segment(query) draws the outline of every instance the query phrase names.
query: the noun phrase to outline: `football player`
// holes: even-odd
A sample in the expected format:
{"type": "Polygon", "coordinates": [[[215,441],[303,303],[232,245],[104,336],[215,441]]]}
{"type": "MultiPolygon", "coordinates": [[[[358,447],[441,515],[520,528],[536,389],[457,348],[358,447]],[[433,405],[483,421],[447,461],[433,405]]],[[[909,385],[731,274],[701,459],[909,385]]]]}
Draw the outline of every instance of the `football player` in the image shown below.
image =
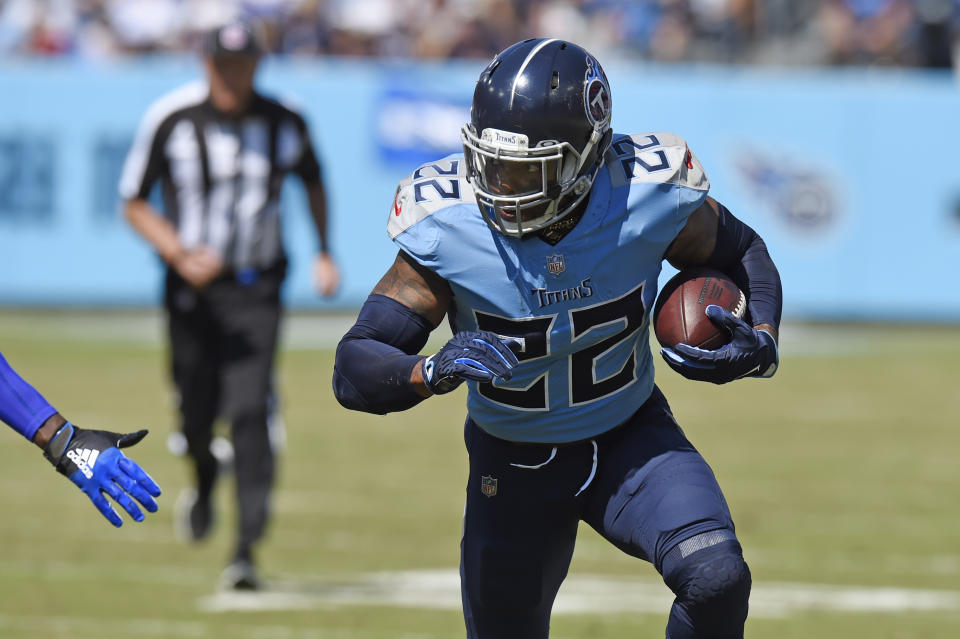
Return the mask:
{"type": "Polygon", "coordinates": [[[147,435],[147,429],[127,434],[84,429],[75,426],[60,415],[37,390],[22,378],[0,353],[0,419],[43,450],[45,458],[62,474],[66,476],[88,496],[103,516],[115,526],[120,527],[123,521],[105,497],[110,495],[135,521],[142,521],[146,518],[134,499],[150,512],[156,512],[158,507],[154,498],[161,494],[161,488],[134,462],[119,450],[137,443],[147,435]]]}
{"type": "Polygon", "coordinates": [[[731,275],[749,296],[749,323],[716,306],[707,307],[708,317],[731,334],[730,344],[712,352],[682,344],[661,353],[670,366],[685,377],[721,384],[745,377],[771,377],[778,366],[777,340],[782,298],[779,275],[760,236],[708,195],[709,183],[700,163],[680,137],[669,133],[618,134],[611,131],[611,91],[600,63],[580,46],[556,39],[530,39],[500,52],[481,74],[474,93],[470,121],[461,128],[464,153],[422,166],[400,184],[389,216],[388,233],[400,250],[394,263],[374,289],[338,347],[333,380],[336,396],[345,407],[377,414],[403,410],[467,381],[466,445],[470,462],[460,569],[467,636],[472,639],[547,638],[552,604],[570,564],[579,520],[586,522],[622,551],[652,563],[676,596],[666,631],[668,638],[742,637],[751,582],[728,506],[709,466],[680,429],[655,381],[649,341],[649,317],[664,259],[678,268],[708,265],[731,275]],[[429,358],[417,354],[446,315],[455,335],[429,358]]]}

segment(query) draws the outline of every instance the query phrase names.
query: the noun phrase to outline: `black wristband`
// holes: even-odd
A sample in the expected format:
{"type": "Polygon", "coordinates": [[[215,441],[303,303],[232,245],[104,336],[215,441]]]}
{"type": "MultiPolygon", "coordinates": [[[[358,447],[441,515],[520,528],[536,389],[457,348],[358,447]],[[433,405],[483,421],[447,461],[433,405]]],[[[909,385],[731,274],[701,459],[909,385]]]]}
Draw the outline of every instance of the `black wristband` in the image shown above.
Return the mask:
{"type": "Polygon", "coordinates": [[[51,438],[43,448],[43,456],[56,467],[60,462],[70,442],[73,438],[75,431],[74,426],[68,421],[63,424],[51,438]]]}

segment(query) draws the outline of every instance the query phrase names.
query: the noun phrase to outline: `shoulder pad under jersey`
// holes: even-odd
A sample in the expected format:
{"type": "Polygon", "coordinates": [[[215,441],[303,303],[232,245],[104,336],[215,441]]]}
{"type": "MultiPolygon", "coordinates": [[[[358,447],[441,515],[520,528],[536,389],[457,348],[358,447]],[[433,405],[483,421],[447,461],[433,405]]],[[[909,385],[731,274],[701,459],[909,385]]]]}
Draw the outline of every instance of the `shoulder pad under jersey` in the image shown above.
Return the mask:
{"type": "Polygon", "coordinates": [[[399,183],[388,219],[387,230],[389,237],[393,239],[426,217],[442,209],[464,202],[475,203],[473,192],[466,177],[464,157],[453,155],[436,162],[424,164],[399,183]]]}
{"type": "Polygon", "coordinates": [[[710,184],[703,168],[683,138],[671,133],[657,132],[631,135],[614,134],[611,144],[605,156],[605,162],[610,170],[612,185],[617,188],[633,182],[664,183],[709,192],[710,184]]]}

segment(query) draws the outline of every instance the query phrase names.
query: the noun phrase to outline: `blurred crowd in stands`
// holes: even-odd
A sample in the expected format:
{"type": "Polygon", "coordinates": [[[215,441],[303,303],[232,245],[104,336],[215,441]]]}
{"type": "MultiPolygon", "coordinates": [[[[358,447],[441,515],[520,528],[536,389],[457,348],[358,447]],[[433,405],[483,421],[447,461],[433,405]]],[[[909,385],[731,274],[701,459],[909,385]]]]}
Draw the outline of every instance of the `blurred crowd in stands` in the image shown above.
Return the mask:
{"type": "Polygon", "coordinates": [[[602,58],[771,65],[852,65],[950,67],[960,35],[960,0],[0,0],[0,56],[73,56],[92,60],[150,53],[194,51],[201,32],[240,16],[258,22],[272,53],[300,56],[330,55],[445,59],[463,57],[486,58],[510,43],[527,37],[546,36],[568,39],[584,46],[602,58]]]}

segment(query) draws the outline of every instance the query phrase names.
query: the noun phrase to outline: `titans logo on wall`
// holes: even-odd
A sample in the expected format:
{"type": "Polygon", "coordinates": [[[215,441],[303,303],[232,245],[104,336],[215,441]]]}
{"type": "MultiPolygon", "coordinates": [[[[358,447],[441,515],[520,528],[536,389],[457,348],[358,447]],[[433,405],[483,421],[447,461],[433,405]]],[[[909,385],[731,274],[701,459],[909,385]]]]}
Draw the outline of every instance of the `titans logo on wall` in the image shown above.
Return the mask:
{"type": "Polygon", "coordinates": [[[750,149],[743,145],[735,162],[742,178],[752,191],[754,198],[765,201],[782,223],[795,230],[810,233],[823,233],[835,226],[841,214],[840,198],[835,178],[824,167],[818,166],[814,160],[795,160],[785,159],[782,152],[776,153],[750,149]]]}
{"type": "Polygon", "coordinates": [[[610,117],[611,107],[611,94],[607,80],[602,70],[588,56],[587,61],[587,69],[584,82],[584,104],[586,113],[590,122],[594,125],[610,117]]]}

